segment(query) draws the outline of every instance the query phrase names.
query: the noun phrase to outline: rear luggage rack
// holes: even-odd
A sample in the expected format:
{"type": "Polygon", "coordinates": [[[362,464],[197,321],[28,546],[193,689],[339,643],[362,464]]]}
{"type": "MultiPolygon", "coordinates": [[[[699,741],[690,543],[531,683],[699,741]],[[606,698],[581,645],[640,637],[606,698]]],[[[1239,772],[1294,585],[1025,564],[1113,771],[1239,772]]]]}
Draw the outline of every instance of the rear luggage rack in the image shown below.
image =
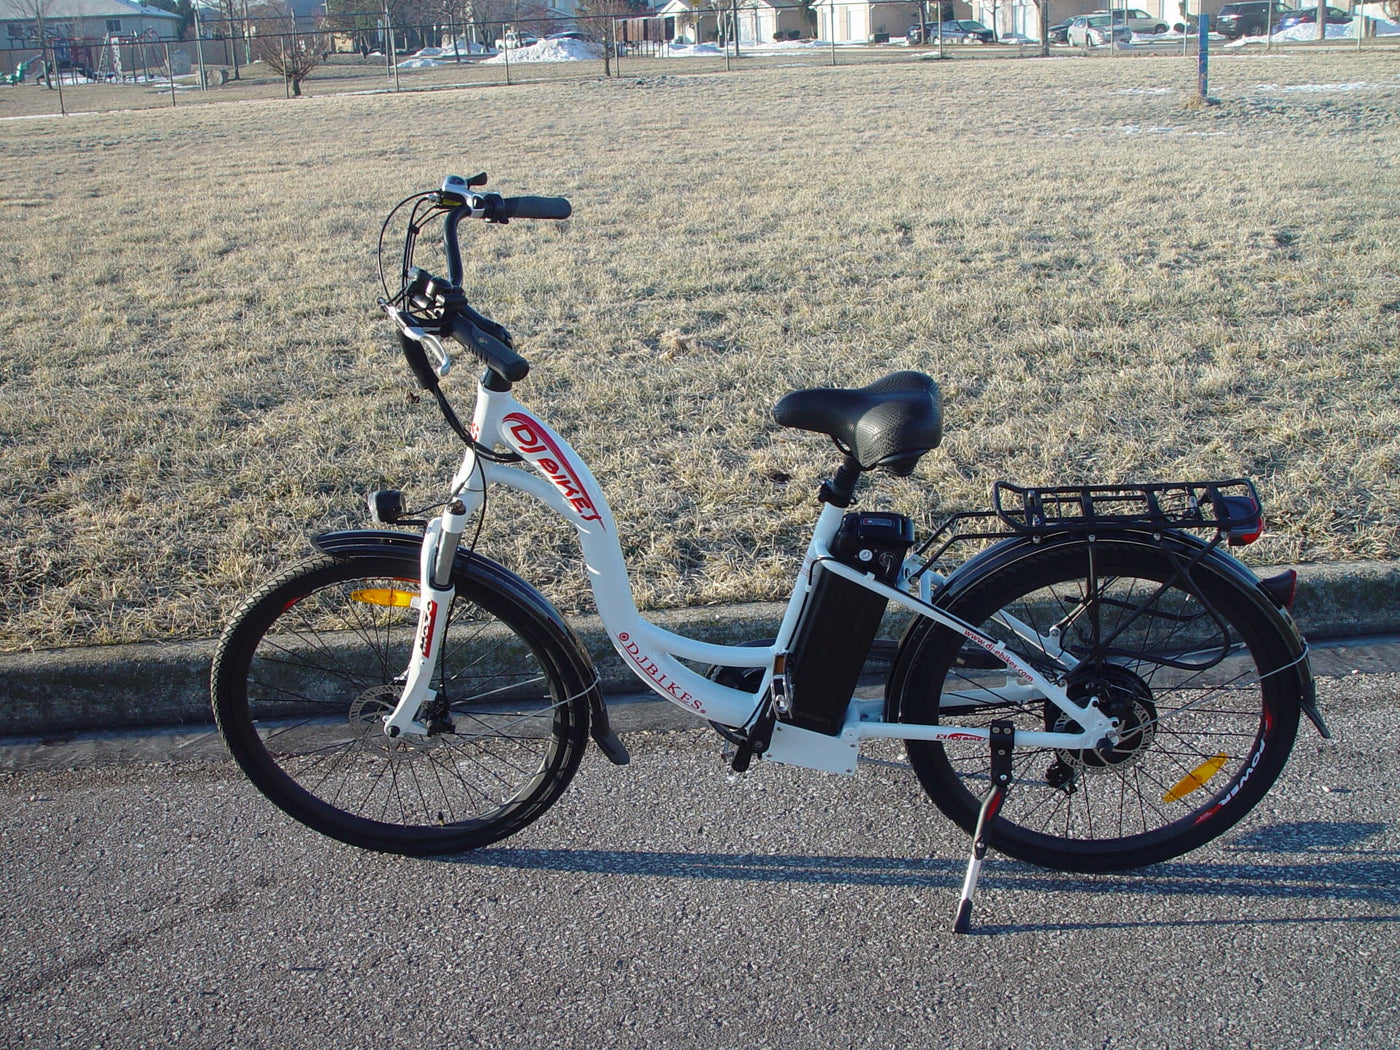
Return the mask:
{"type": "Polygon", "coordinates": [[[1246,479],[1202,482],[1168,482],[1137,485],[1111,485],[1024,487],[1000,480],[994,484],[992,494],[993,510],[956,513],[944,519],[912,555],[924,561],[910,577],[915,579],[938,564],[952,547],[970,542],[987,544],[1018,535],[1043,535],[1068,532],[1107,532],[1130,528],[1154,530],[1168,529],[1215,530],[1233,547],[1254,542],[1264,529],[1260,500],[1252,482],[1246,479]]]}
{"type": "Polygon", "coordinates": [[[1263,530],[1262,508],[1254,484],[1245,478],[1219,481],[1048,487],[1022,487],[1000,480],[992,486],[994,514],[1016,533],[1026,534],[1107,528],[1210,529],[1225,533],[1232,547],[1255,541],[1263,530]]]}

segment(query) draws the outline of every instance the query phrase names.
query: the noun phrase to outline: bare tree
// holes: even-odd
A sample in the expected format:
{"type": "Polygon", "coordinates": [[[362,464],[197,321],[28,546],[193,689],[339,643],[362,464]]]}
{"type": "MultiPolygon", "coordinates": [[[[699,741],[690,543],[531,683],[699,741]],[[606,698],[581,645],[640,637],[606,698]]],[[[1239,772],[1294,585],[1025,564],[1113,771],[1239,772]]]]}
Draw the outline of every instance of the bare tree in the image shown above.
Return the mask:
{"type": "Polygon", "coordinates": [[[1040,44],[1040,55],[1046,56],[1050,54],[1048,37],[1049,23],[1049,0],[1033,0],[1037,14],[1037,33],[1040,44]]]}
{"type": "Polygon", "coordinates": [[[305,30],[299,27],[289,6],[272,6],[260,8],[257,14],[258,35],[254,38],[253,51],[255,58],[263,63],[265,68],[282,75],[292,97],[301,97],[301,84],[321,62],[324,46],[323,33],[305,30]]]}
{"type": "Polygon", "coordinates": [[[54,86],[47,51],[49,32],[45,22],[54,0],[18,0],[17,6],[26,19],[33,19],[33,27],[27,32],[32,33],[35,46],[40,50],[40,59],[41,75],[45,84],[52,90],[54,86]]]}

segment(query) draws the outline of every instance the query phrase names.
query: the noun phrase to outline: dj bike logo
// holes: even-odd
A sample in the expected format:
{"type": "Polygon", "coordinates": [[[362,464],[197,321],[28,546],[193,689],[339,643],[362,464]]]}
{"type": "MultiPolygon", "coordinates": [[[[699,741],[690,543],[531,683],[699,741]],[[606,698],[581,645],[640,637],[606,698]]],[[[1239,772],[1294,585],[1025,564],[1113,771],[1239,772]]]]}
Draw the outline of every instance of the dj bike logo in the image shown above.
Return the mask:
{"type": "Polygon", "coordinates": [[[543,472],[584,521],[601,521],[601,517],[585,487],[579,479],[572,465],[554,442],[543,431],[535,420],[521,413],[512,413],[504,419],[520,453],[528,458],[543,472]]]}

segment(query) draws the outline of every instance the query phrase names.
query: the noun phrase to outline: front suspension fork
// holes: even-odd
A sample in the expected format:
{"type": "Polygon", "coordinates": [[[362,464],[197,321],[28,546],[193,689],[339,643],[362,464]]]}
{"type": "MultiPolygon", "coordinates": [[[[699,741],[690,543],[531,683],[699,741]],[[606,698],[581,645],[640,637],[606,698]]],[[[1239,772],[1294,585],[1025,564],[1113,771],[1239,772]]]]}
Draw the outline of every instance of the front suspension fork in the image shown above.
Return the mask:
{"type": "Polygon", "coordinates": [[[430,683],[439,657],[455,592],[452,580],[452,571],[460,540],[468,524],[469,512],[461,501],[454,499],[440,516],[430,521],[425,530],[420,556],[420,591],[417,603],[419,617],[409,664],[406,670],[403,689],[394,710],[384,718],[384,733],[392,738],[402,735],[427,735],[429,729],[418,717],[419,712],[437,696],[430,683]]]}

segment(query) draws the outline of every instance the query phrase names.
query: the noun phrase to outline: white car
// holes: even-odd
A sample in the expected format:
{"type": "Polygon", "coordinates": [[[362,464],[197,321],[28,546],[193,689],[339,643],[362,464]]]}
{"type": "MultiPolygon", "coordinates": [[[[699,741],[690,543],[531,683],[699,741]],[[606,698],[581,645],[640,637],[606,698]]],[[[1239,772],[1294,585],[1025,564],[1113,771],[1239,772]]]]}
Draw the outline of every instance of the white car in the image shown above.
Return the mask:
{"type": "Polygon", "coordinates": [[[1089,13],[1093,15],[1110,15],[1114,22],[1125,24],[1134,33],[1152,35],[1164,33],[1170,28],[1163,19],[1150,16],[1145,10],[1126,8],[1113,10],[1100,9],[1089,13]]]}
{"type": "Polygon", "coordinates": [[[1131,42],[1132,30],[1125,24],[1113,21],[1108,13],[1077,16],[1070,24],[1067,31],[1067,41],[1071,46],[1084,47],[1105,46],[1111,42],[1131,42]]]}

